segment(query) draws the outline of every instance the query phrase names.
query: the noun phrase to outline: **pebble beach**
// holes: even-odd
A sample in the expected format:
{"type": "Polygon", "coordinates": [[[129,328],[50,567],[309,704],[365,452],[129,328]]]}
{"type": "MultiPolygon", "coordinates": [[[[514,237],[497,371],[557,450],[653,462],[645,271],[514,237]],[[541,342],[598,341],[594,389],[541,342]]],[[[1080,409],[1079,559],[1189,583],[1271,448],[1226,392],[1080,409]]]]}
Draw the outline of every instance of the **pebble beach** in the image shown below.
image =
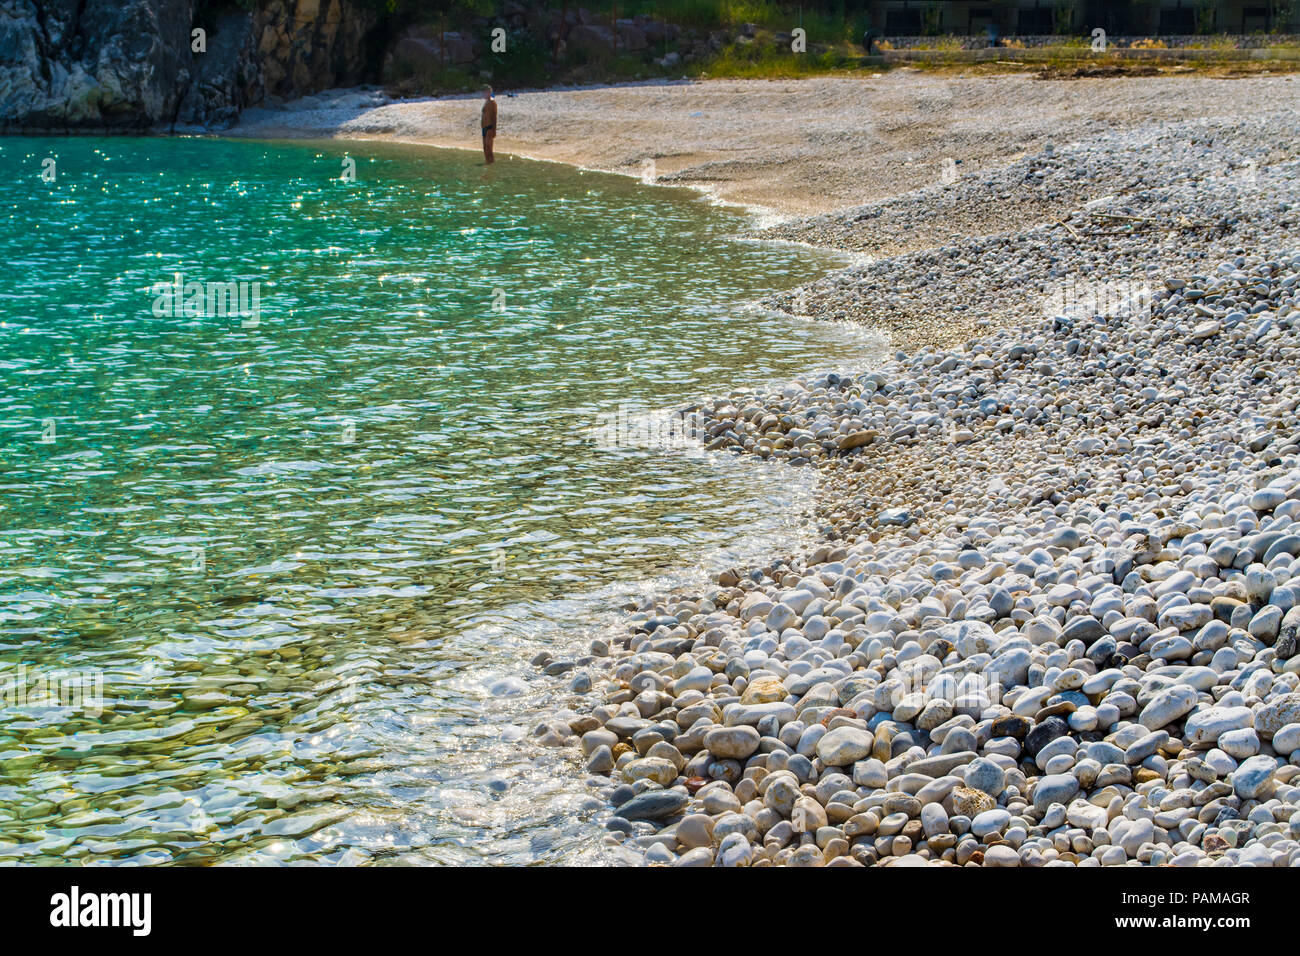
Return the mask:
{"type": "Polygon", "coordinates": [[[800,316],[862,323],[890,334],[891,360],[829,372],[777,389],[739,390],[681,410],[695,438],[710,451],[766,460],[766,467],[813,469],[818,477],[817,546],[719,573],[707,589],[659,594],[627,608],[626,627],[570,657],[542,653],[533,663],[556,686],[556,711],[534,728],[534,743],[568,749],[599,803],[606,837],[651,864],[681,866],[1284,866],[1300,864],[1300,275],[1300,116],[1291,87],[1276,83],[1237,116],[1159,120],[1044,143],[1022,154],[857,207],[780,225],[762,235],[848,249],[870,258],[765,303],[800,316]]]}

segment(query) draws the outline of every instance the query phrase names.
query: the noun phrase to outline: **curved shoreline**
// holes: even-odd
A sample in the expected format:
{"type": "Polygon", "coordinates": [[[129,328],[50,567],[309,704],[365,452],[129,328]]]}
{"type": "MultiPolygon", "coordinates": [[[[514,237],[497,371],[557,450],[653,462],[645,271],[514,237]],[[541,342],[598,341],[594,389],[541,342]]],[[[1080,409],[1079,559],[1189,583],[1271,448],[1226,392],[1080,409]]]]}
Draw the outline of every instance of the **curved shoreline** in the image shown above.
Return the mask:
{"type": "MultiPolygon", "coordinates": [[[[1289,78],[1232,88],[1194,80],[1197,90],[1229,91],[1192,120],[1155,111],[1098,131],[1085,120],[1016,154],[851,208],[765,230],[763,236],[822,244],[877,257],[764,301],[786,312],[883,326],[903,350],[877,370],[822,374],[782,390],[736,394],[702,406],[706,445],[819,470],[818,547],[762,566],[730,569],[698,593],[654,595],[639,604],[620,639],[594,641],[583,661],[536,660],[588,703],[557,714],[535,731],[543,746],[580,746],[611,842],[637,848],[647,862],[672,865],[1274,866],[1300,863],[1300,403],[1300,250],[1290,244],[1300,199],[1300,125],[1289,78]]],[[[1112,110],[1166,96],[1169,83],[1138,81],[1112,110]]],[[[987,121],[987,94],[938,106],[987,121]]],[[[772,170],[790,162],[776,147],[772,170]]]]}
{"type": "MultiPolygon", "coordinates": [[[[501,147],[516,155],[641,178],[646,160],[653,160],[660,183],[708,187],[721,199],[771,210],[792,218],[833,214],[862,204],[887,200],[943,181],[943,159],[958,161],[963,174],[996,168],[1054,142],[1066,142],[1102,132],[1200,116],[1231,118],[1277,90],[1293,90],[1292,80],[1282,76],[1228,80],[1199,77],[1162,77],[1137,79],[1037,80],[1027,76],[938,75],[903,69],[885,74],[775,81],[715,80],[525,91],[500,95],[501,147]]],[[[268,137],[390,138],[454,148],[478,149],[476,101],[470,96],[393,101],[374,90],[329,91],[275,108],[247,110],[236,127],[222,135],[268,137]]]]}
{"type": "Polygon", "coordinates": [[[959,324],[952,351],[926,326],[900,330],[933,341],[871,373],[818,376],[795,389],[722,398],[703,408],[708,445],[820,468],[824,543],[805,555],[721,573],[710,588],[643,601],[620,642],[592,644],[590,707],[561,713],[539,730],[543,744],[580,744],[592,783],[608,802],[610,841],[639,846],[649,863],[680,865],[1284,866],[1300,862],[1300,590],[1300,427],[1295,372],[1300,369],[1300,251],[1287,243],[1300,197],[1296,109],[1285,100],[1237,122],[1153,124],[1047,149],[990,173],[823,221],[854,236],[862,219],[931,222],[943,208],[1030,181],[1053,202],[1069,204],[1080,184],[1111,196],[1039,225],[882,258],[773,299],[858,306],[889,279],[922,273],[934,288],[913,292],[936,315],[971,308],[953,263],[978,263],[994,303],[974,325],[959,324]],[[1243,404],[1256,415],[1250,434],[1233,433],[1243,404]]]}

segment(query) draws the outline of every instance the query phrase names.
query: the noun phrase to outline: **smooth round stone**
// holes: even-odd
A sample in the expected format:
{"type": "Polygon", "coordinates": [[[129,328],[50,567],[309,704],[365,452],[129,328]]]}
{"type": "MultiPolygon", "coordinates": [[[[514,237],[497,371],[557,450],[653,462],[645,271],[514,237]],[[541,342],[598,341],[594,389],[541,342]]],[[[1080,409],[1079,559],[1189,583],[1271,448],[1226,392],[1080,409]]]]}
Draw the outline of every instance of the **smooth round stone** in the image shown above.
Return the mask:
{"type": "Polygon", "coordinates": [[[877,836],[892,836],[900,833],[909,820],[908,814],[902,812],[898,812],[889,814],[882,819],[877,829],[877,836]]]}
{"type": "Polygon", "coordinates": [[[998,844],[988,848],[985,852],[984,859],[984,865],[989,867],[1004,868],[1018,867],[1020,863],[1018,852],[1010,846],[1003,844],[998,844]]]}
{"type": "Polygon", "coordinates": [[[798,741],[795,748],[797,754],[810,758],[817,756],[817,746],[820,741],[828,732],[828,727],[818,723],[805,728],[798,741]]]}
{"type": "Polygon", "coordinates": [[[1248,623],[1247,629],[1251,635],[1269,644],[1273,643],[1279,632],[1284,612],[1280,607],[1270,604],[1261,609],[1248,623]]]}
{"type": "Polygon", "coordinates": [[[842,767],[852,765],[871,755],[874,743],[874,737],[870,732],[859,728],[842,726],[826,733],[816,744],[816,755],[828,766],[842,767]]]}
{"type": "Polygon", "coordinates": [[[1013,715],[1005,715],[995,718],[990,728],[990,736],[994,738],[1005,737],[1011,737],[1022,741],[1033,725],[1032,721],[1024,717],[1013,715]]]}
{"type": "Polygon", "coordinates": [[[665,741],[658,741],[650,746],[646,754],[646,757],[666,759],[672,762],[679,772],[684,768],[686,760],[683,754],[672,744],[665,741]]]}
{"type": "Polygon", "coordinates": [[[999,833],[1010,825],[1011,815],[1008,810],[1001,808],[996,808],[979,813],[971,821],[971,831],[976,837],[983,839],[994,833],[999,833]]]}
{"type": "Polygon", "coordinates": [[[1124,754],[1124,761],[1131,766],[1141,764],[1153,755],[1169,741],[1169,735],[1168,731],[1160,730],[1142,736],[1129,745],[1124,754]]]}
{"type": "Polygon", "coordinates": [[[1072,755],[1078,750],[1078,743],[1072,737],[1067,735],[1052,741],[1039,750],[1035,761],[1041,768],[1045,769],[1047,762],[1060,755],[1072,755]]]}
{"type": "Polygon", "coordinates": [[[720,841],[733,834],[743,834],[747,840],[756,839],[758,835],[756,822],[750,817],[742,813],[733,812],[724,814],[714,821],[713,838],[720,841]]]}
{"type": "Polygon", "coordinates": [[[1248,595],[1253,604],[1260,605],[1267,603],[1268,598],[1277,584],[1276,576],[1261,565],[1252,565],[1247,571],[1245,584],[1248,595]]]}
{"type": "Polygon", "coordinates": [[[855,785],[871,789],[882,789],[888,784],[888,772],[884,763],[877,759],[868,759],[859,761],[853,764],[852,773],[852,780],[855,785]]]}
{"type": "Polygon", "coordinates": [[[654,843],[646,850],[645,857],[646,862],[651,865],[672,865],[676,860],[676,855],[661,843],[654,843]]]}
{"type": "Polygon", "coordinates": [[[1128,858],[1124,849],[1119,846],[1107,846],[1102,852],[1099,857],[1100,864],[1103,866],[1121,866],[1125,864],[1128,858]]]}
{"type": "Polygon", "coordinates": [[[768,676],[754,678],[747,686],[741,697],[741,703],[745,705],[778,703],[784,701],[787,696],[787,692],[781,680],[777,678],[768,676]]]}
{"type": "Polygon", "coordinates": [[[1049,539],[1049,546],[1063,548],[1067,550],[1074,550],[1082,545],[1082,536],[1078,530],[1068,525],[1055,530],[1049,539]]]}
{"type": "Polygon", "coordinates": [[[711,867],[713,863],[713,854],[711,849],[707,847],[698,847],[680,855],[673,864],[676,867],[711,867]]]}
{"type": "Polygon", "coordinates": [[[1096,706],[1097,726],[1098,729],[1108,729],[1112,727],[1119,721],[1121,716],[1119,708],[1113,704],[1103,703],[1096,706]]]}
{"type": "Polygon", "coordinates": [[[688,850],[703,847],[711,846],[714,823],[713,818],[706,814],[689,814],[681,819],[677,825],[675,832],[679,843],[688,850]]]}
{"type": "Polygon", "coordinates": [[[1051,716],[1035,725],[1026,735],[1024,750],[1031,757],[1036,757],[1039,751],[1049,743],[1068,734],[1069,728],[1065,720],[1057,716],[1051,716]]]}
{"type": "Polygon", "coordinates": [[[611,749],[608,745],[601,743],[590,754],[586,766],[587,773],[608,774],[615,770],[616,762],[611,749]]]}
{"type": "Polygon", "coordinates": [[[1275,752],[1283,756],[1288,756],[1300,749],[1300,722],[1286,725],[1275,733],[1272,739],[1271,744],[1275,752]]]}
{"type": "Polygon", "coordinates": [[[653,790],[634,797],[616,808],[615,813],[628,821],[655,820],[671,816],[685,808],[690,798],[684,793],[668,790],[653,790]]]}
{"type": "Polygon", "coordinates": [[[938,699],[929,702],[916,719],[916,727],[928,731],[933,730],[952,718],[954,712],[952,704],[946,700],[938,699]]]}
{"type": "Polygon", "coordinates": [[[1083,800],[1076,800],[1067,808],[1066,819],[1071,825],[1090,831],[1102,829],[1106,826],[1108,815],[1105,808],[1093,805],[1083,800]]]}
{"type": "Polygon", "coordinates": [[[731,833],[722,840],[718,847],[716,857],[718,865],[725,867],[736,867],[747,866],[753,858],[754,852],[753,847],[742,833],[731,833]]]}
{"type": "Polygon", "coordinates": [[[1067,722],[1072,730],[1076,732],[1082,732],[1094,730],[1098,727],[1098,718],[1097,709],[1091,706],[1083,706],[1068,715],[1067,722]]]}
{"type": "Polygon", "coordinates": [[[1019,757],[1022,748],[1020,742],[1012,737],[1004,737],[991,740],[982,748],[987,755],[992,756],[1000,755],[1015,759],[1019,757]]]}
{"type": "Polygon", "coordinates": [[[724,721],[727,726],[755,725],[767,716],[774,716],[782,726],[794,720],[796,715],[793,705],[783,702],[757,704],[733,704],[724,709],[724,721]]]}
{"type": "Polygon", "coordinates": [[[763,793],[763,805],[785,817],[789,816],[793,809],[795,801],[801,796],[798,780],[793,773],[784,770],[765,781],[766,787],[763,793]]]}
{"type": "Polygon", "coordinates": [[[805,621],[802,628],[803,636],[809,640],[816,642],[821,641],[828,634],[831,629],[831,624],[825,617],[819,616],[813,616],[805,621]]]}
{"type": "Polygon", "coordinates": [[[941,748],[941,753],[948,754],[968,751],[973,752],[977,750],[979,746],[977,735],[971,730],[964,727],[957,727],[945,735],[941,748]]]}
{"type": "Polygon", "coordinates": [[[776,605],[766,614],[766,624],[769,629],[779,634],[789,627],[798,619],[798,613],[787,604],[781,603],[776,605]]]}
{"type": "Polygon", "coordinates": [[[1199,703],[1199,694],[1195,687],[1176,685],[1157,694],[1146,706],[1139,717],[1139,723],[1151,730],[1158,730],[1190,713],[1199,703]]]}
{"type": "Polygon", "coordinates": [[[1185,684],[1193,687],[1199,691],[1208,691],[1219,682],[1219,674],[1211,668],[1206,666],[1193,666],[1187,668],[1178,677],[1179,684],[1185,684]]]}
{"type": "Polygon", "coordinates": [[[928,803],[922,807],[920,815],[924,833],[927,838],[932,838],[939,835],[948,833],[949,821],[948,815],[940,803],[928,803]]]}
{"type": "Polygon", "coordinates": [[[1062,825],[1066,820],[1066,807],[1058,803],[1050,805],[1042,818],[1041,827],[1045,830],[1052,830],[1062,825]]]}
{"type": "Polygon", "coordinates": [[[1220,778],[1226,777],[1237,769],[1239,763],[1223,751],[1216,747],[1205,753],[1204,760],[1205,764],[1220,778]]]}
{"type": "Polygon", "coordinates": [[[678,775],[678,768],[672,761],[662,758],[649,757],[631,761],[622,767],[622,773],[628,780],[633,781],[647,779],[666,787],[672,784],[678,775]]]}
{"type": "Polygon", "coordinates": [[[809,758],[801,754],[793,754],[787,762],[787,768],[797,779],[800,783],[811,782],[815,774],[813,763],[809,758]]]}
{"type": "Polygon", "coordinates": [[[758,750],[762,736],[755,727],[743,725],[728,727],[719,727],[712,729],[705,734],[704,747],[717,758],[724,759],[745,760],[758,750]]]}
{"type": "Polygon", "coordinates": [[[585,756],[590,756],[599,746],[603,745],[611,749],[618,743],[618,736],[602,729],[594,729],[583,734],[580,741],[581,750],[585,756]]]}
{"type": "Polygon", "coordinates": [[[1043,766],[1045,773],[1052,775],[1068,773],[1075,764],[1075,758],[1073,754],[1058,754],[1046,760],[1043,766]]]}
{"type": "Polygon", "coordinates": [[[1103,769],[1101,763],[1093,759],[1086,757],[1077,761],[1071,770],[1072,774],[1079,780],[1081,789],[1088,789],[1094,786],[1103,769]]]}
{"type": "Polygon", "coordinates": [[[996,799],[1001,793],[1005,786],[1006,773],[997,762],[987,758],[979,758],[967,765],[965,773],[965,785],[970,788],[984,792],[996,799]]]}
{"type": "Polygon", "coordinates": [[[1243,728],[1222,734],[1219,739],[1219,748],[1232,757],[1240,761],[1257,754],[1260,748],[1260,742],[1258,736],[1253,728],[1243,728]]]}
{"type": "Polygon", "coordinates": [[[1279,538],[1269,546],[1262,556],[1265,565],[1271,565],[1278,555],[1295,555],[1300,554],[1300,535],[1292,534],[1286,534],[1279,538]]]}
{"type": "Polygon", "coordinates": [[[1286,492],[1282,489],[1274,487],[1264,487],[1251,494],[1248,500],[1248,506],[1252,509],[1260,512],[1273,510],[1287,500],[1286,492]]]}
{"type": "Polygon", "coordinates": [[[1185,726],[1185,737],[1191,744],[1210,743],[1216,744],[1223,733],[1253,725],[1255,715],[1250,708],[1239,706],[1215,706],[1192,713],[1187,719],[1185,726]]]}
{"type": "MultiPolygon", "coordinates": [[[[700,796],[702,807],[706,813],[715,816],[728,812],[739,812],[743,805],[733,792],[721,786],[714,786],[703,792],[700,796]]],[[[790,797],[790,804],[793,804],[794,797],[790,797]]],[[[765,801],[765,806],[772,806],[765,801]]]]}
{"type": "Polygon", "coordinates": [[[1232,774],[1232,784],[1237,795],[1243,799],[1267,799],[1273,788],[1273,775],[1278,765],[1277,759],[1269,756],[1261,755],[1251,757],[1243,762],[1232,774]]]}
{"type": "Polygon", "coordinates": [[[675,681],[673,685],[673,692],[676,697],[688,691],[695,690],[706,693],[710,688],[714,678],[713,672],[706,667],[697,666],[675,681]]]}
{"type": "Polygon", "coordinates": [[[1040,779],[1033,791],[1033,804],[1035,808],[1044,811],[1054,803],[1068,804],[1079,791],[1079,781],[1073,776],[1068,774],[1046,775],[1040,779]]]}

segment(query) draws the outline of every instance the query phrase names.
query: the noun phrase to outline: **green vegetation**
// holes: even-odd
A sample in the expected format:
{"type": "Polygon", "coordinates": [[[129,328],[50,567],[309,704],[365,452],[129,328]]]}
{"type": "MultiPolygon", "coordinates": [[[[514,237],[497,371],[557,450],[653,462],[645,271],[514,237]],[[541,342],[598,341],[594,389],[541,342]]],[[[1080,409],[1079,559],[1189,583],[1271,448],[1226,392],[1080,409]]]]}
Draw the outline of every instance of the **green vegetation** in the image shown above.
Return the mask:
{"type": "MultiPolygon", "coordinates": [[[[776,0],[555,0],[527,5],[530,29],[515,28],[504,14],[505,0],[357,0],[382,8],[391,38],[416,25],[435,37],[438,30],[463,31],[474,21],[504,25],[510,31],[505,53],[482,53],[473,64],[443,65],[393,60],[384,76],[397,94],[428,93],[476,88],[486,79],[503,89],[562,83],[602,83],[668,77],[786,78],[867,69],[877,73],[888,67],[878,58],[867,59],[860,40],[869,25],[865,0],[841,0],[800,5],[776,0]],[[571,15],[581,8],[606,29],[617,19],[646,18],[675,25],[682,33],[675,41],[653,40],[650,48],[631,53],[620,45],[574,44],[557,57],[551,38],[542,35],[536,23],[567,10],[571,15]],[[805,30],[806,52],[794,53],[790,34],[797,28],[805,30]]],[[[1012,39],[995,51],[964,51],[962,38],[939,33],[938,3],[933,0],[920,7],[925,41],[910,53],[881,47],[890,64],[932,69],[1037,70],[1048,76],[1134,75],[1191,70],[1234,73],[1296,69],[1295,52],[1282,47],[1265,61],[1234,58],[1236,40],[1206,36],[1197,53],[1156,57],[1112,49],[1101,56],[1090,51],[1090,37],[1076,32],[1082,0],[1053,0],[1051,7],[1058,39],[1052,47],[1026,48],[1012,39]],[[1204,58],[1209,50],[1224,50],[1223,57],[1204,58]]],[[[1160,44],[1151,42],[1134,49],[1159,50],[1160,44]]]]}
{"type": "Polygon", "coordinates": [[[754,42],[749,44],[729,44],[719,53],[700,64],[696,73],[713,77],[786,78],[837,72],[858,68],[862,63],[861,50],[855,52],[847,47],[797,54],[791,52],[788,45],[778,46],[754,42]]]}
{"type": "Polygon", "coordinates": [[[1075,0],[1057,0],[1053,10],[1053,33],[1059,35],[1069,34],[1074,32],[1076,5],[1075,0]]]}
{"type": "MultiPolygon", "coordinates": [[[[567,5],[561,0],[531,6],[553,11],[585,9],[604,20],[645,16],[669,22],[686,29],[710,31],[737,28],[747,23],[775,32],[787,32],[796,27],[805,28],[810,42],[858,41],[869,24],[864,0],[811,3],[778,3],[773,0],[572,0],[567,5]]],[[[399,21],[432,23],[442,18],[450,25],[474,17],[491,17],[499,14],[502,4],[496,0],[357,0],[380,8],[399,21]]]]}

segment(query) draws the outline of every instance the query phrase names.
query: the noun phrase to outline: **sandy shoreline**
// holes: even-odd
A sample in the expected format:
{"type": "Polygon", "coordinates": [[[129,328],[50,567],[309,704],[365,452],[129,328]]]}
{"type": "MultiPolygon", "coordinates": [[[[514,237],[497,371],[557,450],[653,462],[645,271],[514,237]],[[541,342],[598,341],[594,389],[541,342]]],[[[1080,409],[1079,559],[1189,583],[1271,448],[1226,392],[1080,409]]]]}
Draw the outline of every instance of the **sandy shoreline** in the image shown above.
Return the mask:
{"type": "MultiPolygon", "coordinates": [[[[787,217],[814,216],[896,196],[941,181],[947,157],[966,175],[1003,165],[1048,144],[1155,122],[1234,116],[1250,109],[1257,89],[1296,89],[1287,77],[1228,79],[1187,77],[1038,80],[1028,76],[968,76],[899,70],[878,76],[824,77],[793,81],[720,80],[550,90],[501,95],[497,151],[639,177],[653,160],[653,173],[664,182],[705,187],[724,200],[768,209],[787,217]]],[[[478,104],[474,96],[389,102],[377,92],[337,91],[293,102],[283,109],[251,109],[228,135],[258,137],[312,136],[386,140],[478,149],[478,104]]],[[[971,234],[985,224],[973,220],[964,229],[971,234]]]]}

